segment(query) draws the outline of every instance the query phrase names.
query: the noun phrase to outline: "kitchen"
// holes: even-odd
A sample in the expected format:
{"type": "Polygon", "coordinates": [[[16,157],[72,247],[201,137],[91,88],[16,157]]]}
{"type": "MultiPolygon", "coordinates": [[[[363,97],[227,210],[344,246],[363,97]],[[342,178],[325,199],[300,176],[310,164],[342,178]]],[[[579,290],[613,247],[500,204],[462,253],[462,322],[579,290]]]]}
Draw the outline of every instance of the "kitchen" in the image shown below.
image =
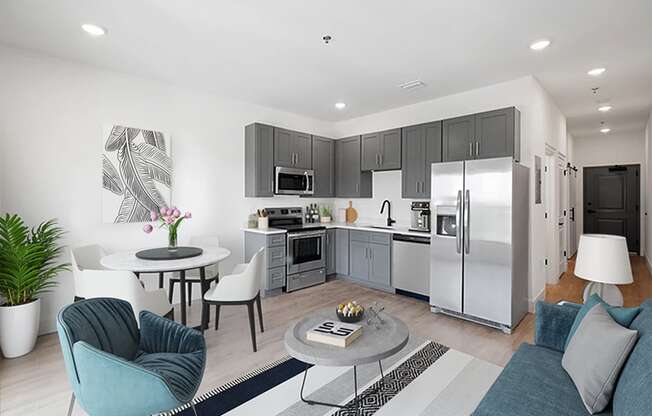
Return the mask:
{"type": "MultiPolygon", "coordinates": [[[[430,224],[431,164],[443,162],[472,163],[469,161],[507,157],[516,162],[520,159],[520,113],[514,106],[502,109],[334,140],[257,123],[245,127],[245,197],[267,197],[277,195],[299,195],[310,205],[312,198],[326,199],[325,204],[339,209],[350,200],[361,206],[374,195],[373,187],[391,175],[391,184],[400,175],[400,200],[395,202],[401,209],[402,214],[397,225],[391,215],[392,204],[385,200],[378,209],[379,216],[360,218],[355,224],[339,218],[336,223],[312,224],[304,221],[304,210],[299,207],[269,208],[269,229],[245,228],[245,257],[249,257],[261,247],[265,247],[267,269],[263,273],[263,285],[268,294],[295,290],[325,281],[327,275],[335,274],[339,277],[370,287],[427,300],[431,298],[431,257],[429,244],[431,229],[456,227],[461,218],[454,224],[430,224]],[[409,205],[409,220],[403,215],[409,205]]],[[[511,263],[505,273],[516,276],[498,295],[505,305],[500,316],[500,321],[493,321],[481,314],[475,317],[464,313],[465,308],[461,300],[458,307],[449,308],[432,305],[434,311],[482,321],[507,331],[516,325],[527,308],[527,271],[512,270],[511,263]],[[511,294],[512,285],[520,290],[511,294]],[[515,302],[507,302],[506,298],[514,297],[515,302]]],[[[524,195],[525,207],[520,206],[519,211],[527,212],[527,172],[524,189],[515,189],[515,194],[524,195]]],[[[521,266],[528,262],[526,234],[524,251],[519,252],[521,266]]],[[[469,294],[458,293],[453,297],[466,298],[469,294]]],[[[442,277],[433,272],[432,277],[440,281],[442,277]]],[[[399,192],[394,185],[393,194],[399,192]]],[[[438,218],[434,211],[431,218],[438,218]]]]}

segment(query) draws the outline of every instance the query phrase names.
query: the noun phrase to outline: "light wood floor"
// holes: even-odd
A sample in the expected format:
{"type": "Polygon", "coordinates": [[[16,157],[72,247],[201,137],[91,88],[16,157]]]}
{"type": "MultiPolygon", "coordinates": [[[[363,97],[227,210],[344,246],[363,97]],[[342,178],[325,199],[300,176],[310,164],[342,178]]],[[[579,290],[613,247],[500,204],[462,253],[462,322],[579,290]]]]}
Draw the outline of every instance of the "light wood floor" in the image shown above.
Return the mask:
{"type": "MultiPolygon", "coordinates": [[[[297,319],[313,309],[332,306],[343,300],[354,298],[365,305],[378,300],[386,307],[386,311],[399,317],[408,324],[412,334],[431,339],[450,347],[502,366],[509,360],[514,350],[524,341],[532,342],[534,329],[534,317],[529,313],[512,334],[508,335],[496,330],[450,317],[432,314],[427,304],[417,300],[361,287],[342,280],[334,280],[322,285],[288,294],[263,299],[265,333],[258,335],[259,352],[252,353],[245,307],[223,307],[219,331],[210,330],[205,333],[208,350],[207,365],[200,392],[205,392],[247,372],[284,356],[283,335],[290,321],[297,319]]],[[[56,333],[40,337],[35,350],[27,356],[10,360],[0,360],[0,414],[4,416],[25,415],[65,415],[70,392],[56,333]]],[[[622,287],[626,305],[639,304],[643,299],[652,297],[652,279],[642,258],[632,257],[635,284],[622,287]]],[[[584,282],[567,272],[558,285],[547,285],[546,300],[553,302],[562,299],[579,301],[584,282]]],[[[198,324],[200,305],[197,301],[190,309],[190,321],[198,324]]],[[[84,414],[77,406],[76,414],[84,414]]]]}

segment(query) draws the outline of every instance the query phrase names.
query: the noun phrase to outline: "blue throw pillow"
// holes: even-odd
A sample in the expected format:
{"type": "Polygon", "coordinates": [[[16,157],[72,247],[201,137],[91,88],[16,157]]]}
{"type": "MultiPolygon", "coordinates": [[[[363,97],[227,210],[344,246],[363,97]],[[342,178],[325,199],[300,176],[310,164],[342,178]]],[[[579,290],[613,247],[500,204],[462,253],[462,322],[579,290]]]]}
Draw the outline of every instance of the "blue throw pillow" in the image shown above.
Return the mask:
{"type": "Polygon", "coordinates": [[[599,303],[603,305],[611,317],[619,324],[629,329],[631,323],[641,310],[640,307],[629,308],[609,306],[598,294],[592,294],[588,300],[586,301],[577,314],[567,337],[565,344],[565,350],[568,346],[571,339],[576,331],[582,320],[591,308],[599,303]]]}

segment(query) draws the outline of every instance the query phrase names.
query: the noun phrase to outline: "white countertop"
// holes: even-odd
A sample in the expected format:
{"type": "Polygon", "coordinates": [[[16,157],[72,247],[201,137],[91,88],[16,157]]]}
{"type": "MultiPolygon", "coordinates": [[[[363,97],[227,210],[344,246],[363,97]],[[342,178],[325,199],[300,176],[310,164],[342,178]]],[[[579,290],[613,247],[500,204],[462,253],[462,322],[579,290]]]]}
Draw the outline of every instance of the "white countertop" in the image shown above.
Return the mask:
{"type": "MultiPolygon", "coordinates": [[[[402,226],[397,226],[389,228],[373,228],[377,224],[363,223],[343,223],[334,222],[330,223],[325,223],[319,224],[329,229],[336,229],[334,228],[359,230],[363,231],[380,232],[394,234],[400,234],[425,237],[430,237],[430,233],[413,231],[409,231],[408,227],[402,226]]],[[[273,228],[264,229],[252,228],[243,228],[243,232],[249,232],[269,235],[272,234],[281,234],[286,232],[286,230],[273,228]]],[[[378,224],[378,226],[384,226],[379,224],[378,224]]]]}

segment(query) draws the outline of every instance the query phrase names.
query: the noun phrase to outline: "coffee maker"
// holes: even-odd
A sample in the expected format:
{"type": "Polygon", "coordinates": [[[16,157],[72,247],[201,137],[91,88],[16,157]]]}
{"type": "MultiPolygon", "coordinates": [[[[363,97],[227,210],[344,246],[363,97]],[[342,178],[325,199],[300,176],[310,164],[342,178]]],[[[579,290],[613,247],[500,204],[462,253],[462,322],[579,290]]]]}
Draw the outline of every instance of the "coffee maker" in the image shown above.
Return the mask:
{"type": "Polygon", "coordinates": [[[411,226],[410,231],[428,232],[429,233],[431,229],[431,221],[430,202],[413,201],[411,204],[411,226]]]}

